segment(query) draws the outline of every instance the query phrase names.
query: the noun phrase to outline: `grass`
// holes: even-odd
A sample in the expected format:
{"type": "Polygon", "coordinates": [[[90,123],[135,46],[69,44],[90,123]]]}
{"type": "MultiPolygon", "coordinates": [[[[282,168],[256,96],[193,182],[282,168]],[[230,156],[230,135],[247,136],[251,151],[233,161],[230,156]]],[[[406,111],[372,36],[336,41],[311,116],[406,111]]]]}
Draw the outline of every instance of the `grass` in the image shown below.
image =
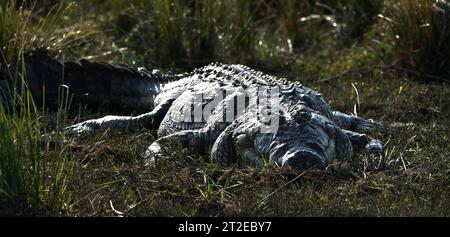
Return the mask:
{"type": "Polygon", "coordinates": [[[151,59],[154,64],[165,66],[174,65],[189,66],[193,67],[209,60],[222,60],[229,59],[243,62],[253,54],[249,52],[254,43],[252,22],[251,2],[243,1],[201,1],[195,2],[158,0],[156,1],[140,3],[138,11],[144,10],[144,12],[135,13],[136,9],[129,10],[142,23],[136,27],[151,29],[144,35],[138,33],[129,35],[125,40],[137,44],[140,48],[144,48],[144,54],[140,57],[146,60],[151,59]],[[235,11],[229,9],[241,9],[241,11],[235,11]]]}
{"type": "Polygon", "coordinates": [[[450,42],[450,3],[447,1],[434,1],[428,0],[424,1],[412,0],[407,0],[396,4],[392,4],[387,10],[386,14],[391,30],[391,36],[394,40],[395,46],[394,48],[396,57],[403,66],[416,71],[421,75],[428,75],[421,78],[427,80],[448,81],[450,58],[450,46],[448,42],[450,42]]]}
{"type": "MultiPolygon", "coordinates": [[[[54,21],[63,9],[58,7],[53,16],[49,16],[32,24],[32,15],[24,9],[26,5],[16,5],[14,1],[3,1],[0,10],[0,16],[2,20],[1,30],[1,53],[2,57],[0,68],[6,72],[2,81],[2,89],[14,91],[11,101],[12,106],[0,104],[0,155],[1,159],[0,170],[0,191],[2,195],[0,201],[2,208],[22,210],[31,209],[37,211],[45,210],[57,212],[64,210],[70,197],[66,196],[67,178],[71,173],[72,161],[68,161],[64,152],[62,136],[53,149],[60,154],[53,160],[48,154],[49,147],[41,137],[44,127],[41,123],[41,116],[45,116],[45,107],[41,111],[36,107],[31,93],[26,84],[27,79],[23,54],[33,46],[28,44],[37,44],[33,47],[40,47],[44,42],[39,39],[43,36],[49,37],[52,33],[46,29],[55,25],[54,21]],[[35,25],[34,29],[38,34],[28,30],[31,24],[35,25]],[[23,76],[16,76],[13,71],[20,71],[23,76]],[[6,68],[11,64],[17,64],[15,68],[6,68]]],[[[61,93],[61,105],[56,115],[58,128],[64,126],[63,119],[67,116],[68,101],[66,93],[61,93]]],[[[63,41],[58,39],[57,43],[51,40],[46,41],[54,47],[68,46],[63,41]]]]}
{"type": "MultiPolygon", "coordinates": [[[[67,178],[72,172],[71,168],[73,161],[68,161],[65,153],[61,137],[60,140],[53,149],[58,153],[57,159],[50,157],[48,151],[49,147],[41,137],[42,128],[40,119],[36,115],[39,113],[34,105],[30,92],[26,89],[18,98],[18,112],[11,113],[4,107],[0,105],[0,155],[1,159],[0,170],[0,191],[3,197],[0,202],[7,207],[11,207],[19,210],[23,209],[44,210],[59,212],[65,209],[66,202],[71,198],[65,194],[67,186],[67,178]]],[[[59,118],[65,114],[58,111],[58,123],[60,127],[61,125],[59,118]]]]}
{"type": "Polygon", "coordinates": [[[141,158],[146,149],[156,138],[156,131],[143,130],[133,134],[100,132],[94,136],[73,140],[63,139],[64,134],[56,134],[54,141],[41,137],[42,133],[56,130],[77,120],[98,117],[102,111],[88,111],[70,112],[70,98],[62,90],[58,112],[35,107],[29,92],[16,93],[18,109],[0,108],[0,215],[65,216],[450,216],[450,176],[449,86],[445,84],[423,82],[446,77],[446,73],[431,67],[417,67],[424,63],[447,64],[446,57],[437,57],[436,50],[445,53],[447,41],[443,40],[447,29],[443,20],[443,14],[426,1],[337,1],[191,1],[92,1],[66,2],[47,13],[38,7],[16,8],[9,1],[1,7],[1,48],[5,58],[2,65],[20,62],[22,53],[34,48],[48,47],[60,59],[88,58],[117,64],[124,63],[182,71],[217,60],[232,63],[243,63],[270,73],[296,80],[322,93],[333,109],[362,116],[389,124],[400,122],[406,125],[387,131],[370,134],[387,144],[381,170],[367,169],[370,160],[363,154],[356,155],[353,164],[335,162],[325,171],[312,170],[302,173],[284,171],[269,165],[262,168],[222,168],[208,162],[208,157],[194,157],[183,151],[178,151],[171,159],[153,167],[143,167],[141,158]],[[433,18],[432,27],[417,28],[417,22],[427,22],[433,18]],[[413,45],[424,45],[419,50],[413,45]]]}

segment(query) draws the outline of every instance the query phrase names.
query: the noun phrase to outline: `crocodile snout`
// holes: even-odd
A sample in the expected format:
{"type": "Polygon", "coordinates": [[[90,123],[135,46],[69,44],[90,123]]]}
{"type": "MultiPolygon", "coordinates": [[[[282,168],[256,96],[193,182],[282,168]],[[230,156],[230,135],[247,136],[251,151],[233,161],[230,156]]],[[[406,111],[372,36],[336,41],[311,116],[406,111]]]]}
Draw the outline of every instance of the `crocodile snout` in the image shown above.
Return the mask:
{"type": "Polygon", "coordinates": [[[326,166],[325,163],[320,156],[316,153],[312,151],[302,150],[299,151],[287,152],[283,158],[282,165],[282,167],[287,168],[291,168],[297,170],[303,170],[311,168],[325,169],[326,166]]]}

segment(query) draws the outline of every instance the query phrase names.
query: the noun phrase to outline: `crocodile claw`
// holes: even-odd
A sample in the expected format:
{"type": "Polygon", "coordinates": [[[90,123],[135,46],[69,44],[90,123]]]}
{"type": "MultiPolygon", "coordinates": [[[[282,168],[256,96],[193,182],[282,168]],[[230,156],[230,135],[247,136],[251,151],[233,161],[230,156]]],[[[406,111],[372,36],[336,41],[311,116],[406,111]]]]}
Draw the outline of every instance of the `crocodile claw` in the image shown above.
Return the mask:
{"type": "Polygon", "coordinates": [[[156,141],[150,145],[147,149],[144,155],[144,161],[146,166],[155,164],[162,158],[166,157],[170,155],[170,152],[168,151],[163,147],[156,141]]]}
{"type": "Polygon", "coordinates": [[[383,158],[383,147],[382,143],[378,140],[371,140],[366,146],[366,150],[371,157],[374,158],[369,160],[369,169],[374,170],[378,170],[382,169],[384,165],[383,158]]]}
{"type": "Polygon", "coordinates": [[[369,154],[377,156],[381,156],[383,152],[383,147],[382,143],[378,140],[371,140],[366,146],[365,148],[368,153],[369,154]]]}

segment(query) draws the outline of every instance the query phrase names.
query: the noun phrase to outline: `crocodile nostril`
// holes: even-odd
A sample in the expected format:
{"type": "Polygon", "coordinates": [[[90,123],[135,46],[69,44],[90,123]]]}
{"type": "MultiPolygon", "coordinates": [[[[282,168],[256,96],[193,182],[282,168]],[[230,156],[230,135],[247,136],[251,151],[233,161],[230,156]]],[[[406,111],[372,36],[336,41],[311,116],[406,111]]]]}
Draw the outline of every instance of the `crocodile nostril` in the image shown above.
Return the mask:
{"type": "Polygon", "coordinates": [[[290,153],[288,152],[283,159],[283,162],[282,167],[287,168],[291,168],[295,170],[303,170],[311,168],[323,169],[327,168],[324,162],[319,155],[313,152],[307,151],[295,151],[297,152],[290,153]]]}

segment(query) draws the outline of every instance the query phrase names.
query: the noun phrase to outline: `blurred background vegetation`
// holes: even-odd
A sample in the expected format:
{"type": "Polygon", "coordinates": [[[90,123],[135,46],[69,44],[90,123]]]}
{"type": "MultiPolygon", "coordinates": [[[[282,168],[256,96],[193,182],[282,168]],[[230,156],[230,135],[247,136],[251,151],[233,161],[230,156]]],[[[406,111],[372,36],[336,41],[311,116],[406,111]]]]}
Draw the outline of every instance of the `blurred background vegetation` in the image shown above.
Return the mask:
{"type": "Polygon", "coordinates": [[[341,57],[349,51],[363,57],[357,48],[365,47],[363,51],[372,50],[363,64],[393,64],[404,67],[423,79],[448,79],[449,69],[449,28],[449,3],[444,0],[404,0],[400,1],[382,0],[359,1],[355,0],[325,0],[321,1],[265,0],[245,1],[235,0],[217,1],[163,0],[145,1],[141,0],[81,1],[15,1],[3,0],[0,44],[8,58],[14,57],[8,54],[21,52],[20,48],[45,48],[57,53],[59,57],[77,58],[84,57],[112,62],[124,62],[159,67],[189,69],[215,61],[244,64],[278,70],[304,71],[311,61],[319,65],[315,76],[324,76],[349,67],[341,57]]]}
{"type": "MultiPolygon", "coordinates": [[[[23,211],[29,214],[44,213],[54,215],[117,215],[111,201],[135,215],[432,215],[449,215],[449,139],[450,25],[450,2],[446,0],[227,0],[82,0],[78,1],[38,0],[0,0],[0,69],[5,70],[8,65],[22,66],[21,61],[28,53],[43,52],[61,60],[76,60],[83,58],[116,64],[125,63],[137,66],[182,72],[216,61],[244,64],[269,73],[300,81],[322,93],[334,109],[358,114],[381,121],[414,123],[408,127],[391,133],[375,135],[386,142],[386,162],[390,166],[382,172],[358,171],[356,181],[347,177],[337,181],[335,171],[306,179],[307,185],[297,185],[277,195],[282,202],[257,203],[254,199],[264,197],[278,187],[280,180],[288,181],[291,176],[264,170],[258,173],[256,182],[254,170],[224,171],[210,165],[188,164],[195,169],[192,183],[177,183],[178,175],[192,168],[167,165],[163,170],[152,170],[149,175],[157,174],[158,186],[141,172],[139,158],[151,140],[148,136],[99,137],[74,145],[67,144],[62,137],[51,146],[39,136],[50,128],[63,127],[69,116],[62,105],[57,113],[49,113],[36,107],[26,89],[16,96],[19,109],[12,113],[5,108],[0,109],[0,212],[19,214],[23,211]],[[173,193],[173,205],[167,203],[167,189],[173,193]],[[234,183],[245,184],[232,191],[226,189],[234,183]],[[151,187],[134,186],[136,180],[151,187]],[[119,181],[128,182],[129,186],[117,185],[119,181]],[[299,196],[295,201],[289,199],[292,195],[299,196]],[[218,185],[224,176],[227,182],[218,185]]],[[[83,111],[75,117],[98,117],[97,111],[83,111]]]]}

